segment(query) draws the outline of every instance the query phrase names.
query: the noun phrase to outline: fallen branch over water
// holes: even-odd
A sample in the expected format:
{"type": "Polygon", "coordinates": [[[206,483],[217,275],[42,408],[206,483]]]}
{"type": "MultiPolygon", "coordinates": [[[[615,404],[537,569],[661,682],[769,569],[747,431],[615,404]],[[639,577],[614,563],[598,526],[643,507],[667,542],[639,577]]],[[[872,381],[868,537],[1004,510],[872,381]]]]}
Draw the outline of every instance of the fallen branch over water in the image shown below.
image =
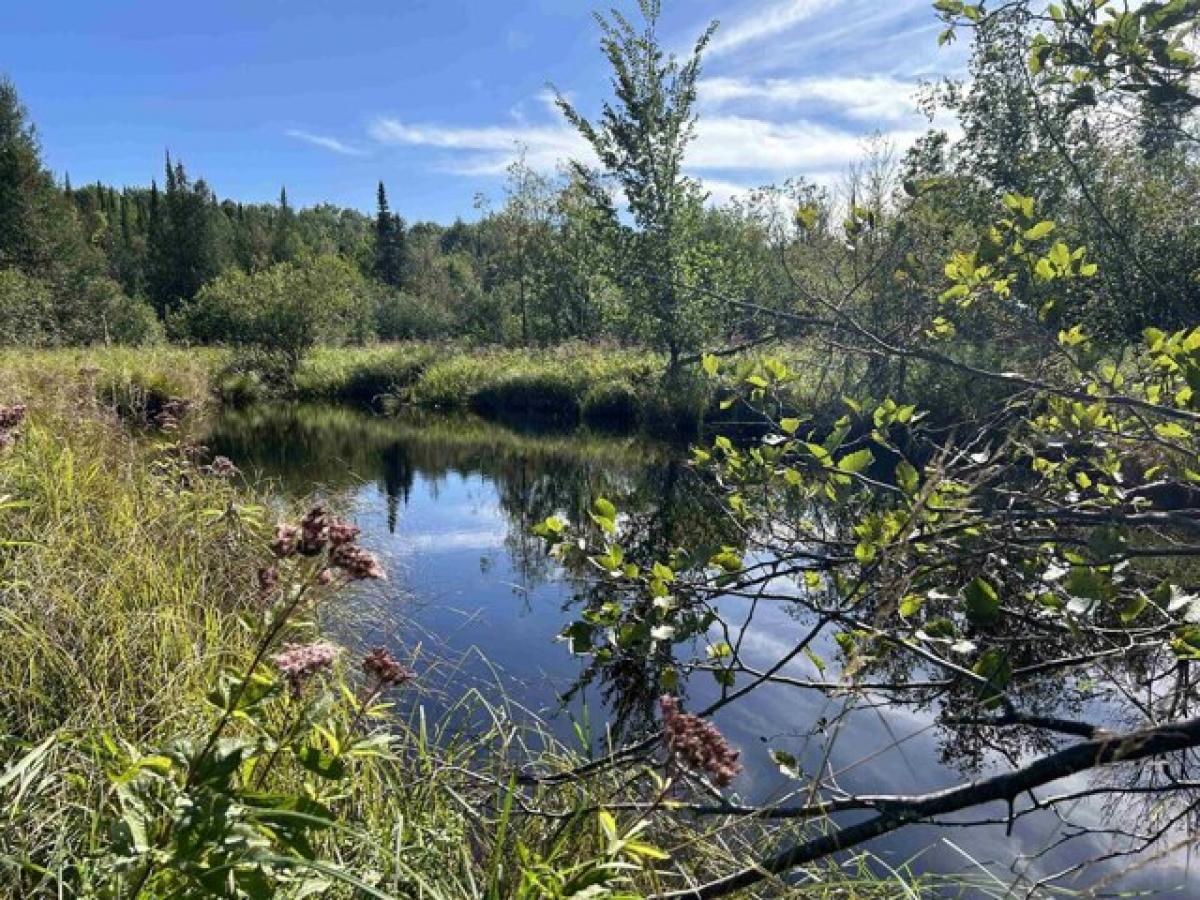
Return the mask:
{"type": "Polygon", "coordinates": [[[1071,775],[1108,765],[1145,759],[1200,746],[1200,721],[1200,717],[1082,742],[1041,758],[1028,765],[1009,772],[921,795],[872,797],[872,806],[881,812],[875,817],[792,846],[741,871],[697,887],[658,895],[658,900],[673,898],[713,898],[722,897],[804,864],[853,847],[912,823],[997,801],[1004,801],[1011,805],[1019,795],[1071,775]]]}

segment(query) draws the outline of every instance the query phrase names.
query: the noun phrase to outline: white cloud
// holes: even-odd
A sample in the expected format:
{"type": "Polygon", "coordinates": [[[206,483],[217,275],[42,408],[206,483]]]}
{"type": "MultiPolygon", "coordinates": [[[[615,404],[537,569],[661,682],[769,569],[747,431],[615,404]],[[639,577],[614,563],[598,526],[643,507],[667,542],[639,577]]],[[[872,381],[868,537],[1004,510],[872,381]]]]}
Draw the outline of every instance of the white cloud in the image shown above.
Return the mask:
{"type": "MultiPolygon", "coordinates": [[[[699,120],[695,142],[688,156],[689,166],[702,170],[755,170],[778,174],[805,174],[812,170],[825,170],[844,166],[862,157],[866,136],[833,128],[806,120],[778,122],[739,116],[713,116],[699,120]]],[[[918,129],[897,129],[883,133],[884,140],[904,148],[923,132],[918,129]]]]}
{"type": "Polygon", "coordinates": [[[447,171],[468,175],[498,175],[525,150],[527,164],[538,171],[553,171],[559,163],[575,158],[591,159],[590,148],[578,133],[566,125],[453,126],[433,123],[407,124],[398,119],[385,117],[374,121],[368,130],[372,138],[383,144],[428,147],[449,151],[455,154],[440,166],[447,171]]]}
{"type": "Polygon", "coordinates": [[[750,16],[728,23],[723,22],[713,39],[709,49],[710,56],[716,56],[733,51],[746,45],[778,34],[797,25],[838,4],[841,0],[783,0],[763,9],[757,10],[750,16]]]}
{"type": "Polygon", "coordinates": [[[781,106],[820,105],[855,119],[871,122],[896,122],[911,118],[918,112],[915,102],[916,84],[885,75],[846,77],[823,76],[790,78],[751,79],[739,77],[716,77],[703,79],[698,86],[700,102],[705,106],[718,107],[737,102],[760,102],[781,106]]]}
{"type": "Polygon", "coordinates": [[[334,137],[320,135],[297,129],[291,129],[285,132],[287,136],[342,155],[353,156],[361,156],[366,155],[366,151],[344,142],[334,137]]]}
{"type": "MultiPolygon", "coordinates": [[[[752,117],[715,115],[701,118],[687,158],[689,170],[696,174],[741,172],[762,174],[768,180],[798,175],[827,177],[864,157],[867,135],[831,127],[805,119],[777,122],[752,117]]],[[[395,118],[380,118],[370,125],[370,136],[381,144],[431,148],[446,152],[435,168],[460,175],[491,176],[502,174],[524,149],[527,164],[536,170],[549,173],[571,159],[595,162],[590,146],[569,125],[539,125],[454,126],[440,123],[407,123],[395,118]]],[[[881,133],[884,140],[902,150],[924,131],[919,128],[896,128],[881,133]]],[[[711,176],[704,181],[715,194],[727,194],[741,187],[711,176]]]]}

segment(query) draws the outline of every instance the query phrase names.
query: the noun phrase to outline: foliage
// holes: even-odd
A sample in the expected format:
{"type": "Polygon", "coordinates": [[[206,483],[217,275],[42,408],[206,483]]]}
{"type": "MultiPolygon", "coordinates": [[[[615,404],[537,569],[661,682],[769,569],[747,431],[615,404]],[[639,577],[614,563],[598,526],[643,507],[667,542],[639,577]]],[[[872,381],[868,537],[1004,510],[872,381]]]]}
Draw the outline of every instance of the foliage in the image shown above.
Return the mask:
{"type": "Polygon", "coordinates": [[[621,248],[620,280],[633,295],[631,310],[637,321],[635,334],[668,353],[670,368],[674,369],[683,353],[695,349],[704,336],[703,321],[694,310],[696,294],[686,272],[685,254],[697,253],[692,241],[701,216],[702,196],[698,183],[683,174],[684,154],[694,135],[694,108],[702,56],[716,28],[715,22],[699,37],[689,57],[682,63],[664,52],[656,34],[661,8],[660,0],[638,0],[645,24],[641,32],[618,10],[596,17],[602,33],[601,48],[613,72],[614,102],[604,104],[597,124],[588,120],[560,93],[558,107],[596,153],[605,176],[621,188],[637,230],[631,230],[620,223],[605,179],[577,162],[573,165],[580,184],[586,187],[596,211],[607,220],[607,233],[621,248]]]}
{"type": "Polygon", "coordinates": [[[253,275],[234,270],[203,288],[193,301],[185,307],[173,323],[177,334],[205,343],[221,343],[252,348],[281,355],[287,372],[294,372],[305,352],[320,342],[334,344],[362,337],[368,295],[360,275],[345,261],[337,257],[318,257],[295,263],[280,263],[253,275]]]}

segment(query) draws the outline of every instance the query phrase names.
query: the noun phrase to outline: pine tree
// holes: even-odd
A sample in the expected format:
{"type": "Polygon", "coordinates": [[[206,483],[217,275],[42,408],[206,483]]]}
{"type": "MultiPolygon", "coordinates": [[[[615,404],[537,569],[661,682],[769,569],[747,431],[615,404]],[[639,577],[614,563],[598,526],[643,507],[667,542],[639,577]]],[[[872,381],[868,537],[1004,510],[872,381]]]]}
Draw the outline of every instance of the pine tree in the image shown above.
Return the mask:
{"type": "Polygon", "coordinates": [[[375,276],[382,282],[397,289],[403,286],[405,271],[405,247],[406,237],[404,221],[398,216],[390,212],[384,184],[380,180],[377,192],[378,207],[376,221],[375,276]]]}
{"type": "Polygon", "coordinates": [[[149,295],[160,315],[165,315],[193,297],[205,283],[220,274],[224,263],[224,243],[217,219],[220,213],[211,190],[202,179],[191,184],[182,162],[172,162],[169,152],[166,157],[166,190],[160,201],[156,191],[152,191],[152,219],[152,226],[149,238],[149,295]]]}
{"type": "Polygon", "coordinates": [[[41,164],[39,147],[34,129],[27,121],[27,114],[11,82],[4,78],[0,83],[0,268],[15,266],[32,274],[43,269],[49,264],[47,241],[42,213],[46,193],[53,190],[52,180],[41,164]]]}
{"type": "Polygon", "coordinates": [[[278,210],[272,221],[270,256],[272,263],[294,261],[300,254],[302,249],[296,230],[296,220],[295,213],[289,203],[285,187],[281,187],[278,210]]]}

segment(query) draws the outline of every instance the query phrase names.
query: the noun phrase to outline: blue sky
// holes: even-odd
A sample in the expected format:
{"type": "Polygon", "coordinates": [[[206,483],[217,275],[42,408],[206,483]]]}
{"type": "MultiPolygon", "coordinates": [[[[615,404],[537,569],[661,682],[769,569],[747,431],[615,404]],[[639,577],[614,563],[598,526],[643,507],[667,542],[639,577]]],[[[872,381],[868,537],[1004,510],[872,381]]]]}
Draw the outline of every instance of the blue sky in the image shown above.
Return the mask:
{"type": "MultiPolygon", "coordinates": [[[[48,165],[75,181],[141,185],[160,172],[165,147],[210,181],[219,195],[250,201],[276,198],[281,182],[295,203],[332,202],[371,210],[377,179],[386,180],[393,206],[410,219],[470,216],[476,193],[500,196],[504,169],[522,142],[531,165],[551,172],[561,158],[582,152],[577,140],[545,99],[551,81],[590,114],[606,94],[607,78],[587,0],[217,0],[185,4],[124,0],[8,0],[0,33],[0,69],[14,80],[38,127],[48,165]]],[[[718,199],[796,174],[830,182],[863,152],[864,138],[877,131],[901,148],[927,125],[911,103],[917,81],[960,70],[964,48],[938,49],[938,24],[927,0],[665,0],[664,39],[682,51],[712,17],[722,23],[708,57],[700,92],[701,124],[689,164],[718,199]]]]}

